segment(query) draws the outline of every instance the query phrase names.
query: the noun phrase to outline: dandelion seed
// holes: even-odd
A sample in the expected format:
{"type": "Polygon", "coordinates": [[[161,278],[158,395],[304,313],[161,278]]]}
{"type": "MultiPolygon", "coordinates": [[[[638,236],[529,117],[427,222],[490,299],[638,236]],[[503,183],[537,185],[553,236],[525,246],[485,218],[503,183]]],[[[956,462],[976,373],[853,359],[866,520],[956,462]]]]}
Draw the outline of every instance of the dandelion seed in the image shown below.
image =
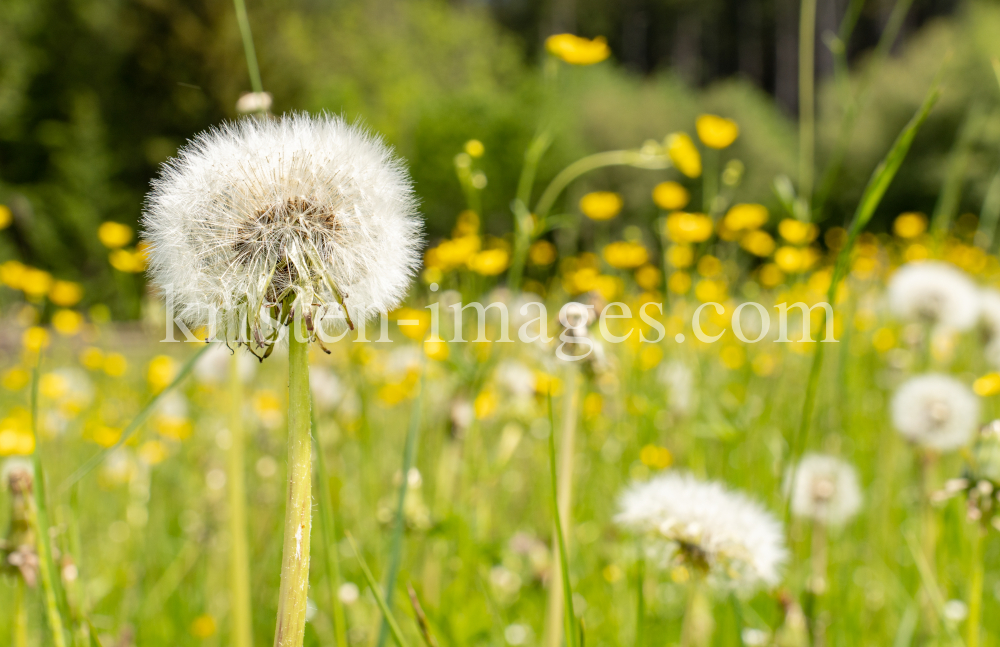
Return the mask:
{"type": "Polygon", "coordinates": [[[929,261],[905,264],[890,278],[888,286],[888,299],[890,308],[898,318],[909,321],[923,320],[933,324],[939,324],[955,330],[967,330],[976,324],[979,313],[979,297],[976,287],[963,271],[947,263],[929,261]]]}
{"type": "Polygon", "coordinates": [[[830,526],[840,526],[852,518],[859,511],[862,501],[862,497],[855,469],[848,463],[833,456],[809,453],[805,455],[794,472],[794,483],[790,483],[791,493],[791,510],[794,515],[813,519],[830,526]]]}
{"type": "Polygon", "coordinates": [[[375,136],[336,117],[298,114],[270,120],[248,118],[202,133],[165,166],[148,200],[143,218],[144,238],[149,244],[149,270],[154,284],[174,297],[174,314],[191,327],[219,325],[231,339],[245,332],[239,324],[212,319],[218,314],[247,313],[250,332],[259,344],[266,335],[260,313],[262,306],[277,314],[284,305],[304,313],[307,322],[318,316],[321,325],[332,333],[351,321],[362,324],[376,313],[392,310],[405,294],[417,264],[422,228],[408,175],[392,151],[375,136]]]}
{"type": "Polygon", "coordinates": [[[980,413],[980,402],[969,388],[954,378],[939,374],[926,374],[909,379],[899,388],[893,397],[891,405],[892,420],[895,427],[905,438],[918,445],[943,451],[953,450],[963,446],[971,439],[978,425],[980,413]]]}
{"type": "Polygon", "coordinates": [[[616,523],[650,539],[649,549],[665,568],[682,565],[708,576],[716,585],[745,589],[776,585],[780,580],[780,570],[788,558],[781,523],[762,507],[741,493],[730,491],[720,483],[701,481],[689,474],[667,473],[648,482],[634,485],[621,496],[616,523]]]}

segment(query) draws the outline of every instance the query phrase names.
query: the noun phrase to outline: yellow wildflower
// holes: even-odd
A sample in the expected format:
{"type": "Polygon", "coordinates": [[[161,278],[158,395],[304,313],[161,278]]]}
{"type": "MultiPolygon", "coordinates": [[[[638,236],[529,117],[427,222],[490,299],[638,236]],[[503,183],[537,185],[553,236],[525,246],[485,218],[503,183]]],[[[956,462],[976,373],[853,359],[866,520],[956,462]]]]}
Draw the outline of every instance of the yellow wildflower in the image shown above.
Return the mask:
{"type": "Polygon", "coordinates": [[[557,251],[555,247],[551,242],[544,240],[539,240],[532,244],[529,250],[529,259],[532,264],[538,266],[545,266],[549,265],[555,261],[557,256],[557,251]]]}
{"type": "Polygon", "coordinates": [[[710,255],[705,255],[697,262],[697,270],[700,275],[707,278],[711,278],[721,273],[722,269],[722,263],[717,257],[710,255]]]}
{"type": "Polygon", "coordinates": [[[26,329],[22,336],[22,343],[25,349],[31,352],[37,352],[49,345],[49,335],[46,329],[38,326],[34,326],[26,329]]]}
{"type": "Polygon", "coordinates": [[[663,357],[663,352],[661,346],[653,344],[645,344],[639,354],[638,360],[639,366],[642,370],[649,370],[659,365],[663,357]]]}
{"type": "Polygon", "coordinates": [[[647,262],[648,258],[648,253],[645,247],[639,243],[628,241],[618,241],[605,246],[602,252],[603,257],[608,264],[617,269],[634,269],[641,266],[647,262]]]}
{"type": "Polygon", "coordinates": [[[793,219],[786,218],[779,223],[778,230],[782,238],[793,244],[804,244],[812,242],[817,237],[819,232],[816,225],[793,219]]]}
{"type": "Polygon", "coordinates": [[[481,141],[473,139],[466,142],[464,146],[465,151],[471,158],[478,158],[482,157],[485,151],[485,148],[481,141]]]}
{"type": "Polygon", "coordinates": [[[192,623],[190,629],[190,633],[195,637],[203,640],[215,635],[217,628],[216,622],[213,616],[208,614],[203,614],[195,619],[192,623]]]}
{"type": "Polygon", "coordinates": [[[737,204],[730,208],[723,220],[725,227],[732,231],[739,231],[756,229],[762,226],[768,221],[769,215],[767,208],[759,204],[751,204],[744,203],[737,204]]]}
{"type": "Polygon", "coordinates": [[[80,284],[68,281],[56,280],[49,289],[48,298],[55,305],[63,307],[71,307],[77,304],[82,299],[84,292],[80,284]]]}
{"type": "Polygon", "coordinates": [[[739,135],[739,127],[735,122],[729,119],[709,114],[703,114],[696,119],[696,130],[700,140],[707,146],[714,149],[723,149],[731,145],[739,135]]]}
{"type": "Polygon", "coordinates": [[[877,330],[872,337],[872,346],[878,351],[883,353],[895,347],[896,341],[895,335],[891,329],[884,327],[877,330]]]}
{"type": "Polygon", "coordinates": [[[975,380],[973,387],[974,392],[981,397],[987,397],[1000,394],[1000,373],[995,372],[991,372],[975,380]]]}
{"type": "Polygon", "coordinates": [[[54,329],[63,336],[71,336],[76,334],[79,330],[82,324],[84,318],[78,312],[67,309],[60,309],[53,314],[52,319],[52,324],[54,329]]]}
{"type": "Polygon", "coordinates": [[[20,289],[24,291],[25,295],[32,298],[40,298],[47,295],[53,283],[52,277],[48,272],[38,269],[27,267],[21,276],[20,283],[21,281],[20,289]]]}
{"type": "Polygon", "coordinates": [[[602,413],[603,409],[603,397],[598,393],[592,393],[587,394],[583,401],[583,411],[584,417],[591,419],[596,417],[602,413]]]}
{"type": "Polygon", "coordinates": [[[478,214],[472,210],[466,209],[459,213],[452,235],[456,238],[464,236],[472,236],[478,234],[480,223],[480,219],[478,214]]]}
{"type": "Polygon", "coordinates": [[[166,445],[160,441],[156,440],[151,440],[142,444],[138,450],[139,457],[148,465],[155,465],[161,463],[168,455],[168,450],[166,445]]]}
{"type": "Polygon", "coordinates": [[[176,362],[170,357],[166,355],[158,355],[149,362],[147,369],[147,380],[151,389],[154,393],[158,393],[168,386],[173,380],[177,373],[177,369],[176,362]]]}
{"type": "Polygon", "coordinates": [[[791,274],[799,272],[803,269],[804,262],[803,254],[798,248],[787,246],[782,246],[775,254],[774,258],[775,262],[780,269],[786,273],[791,274]]]}
{"type": "Polygon", "coordinates": [[[705,279],[699,281],[695,289],[695,294],[699,301],[704,303],[709,302],[719,302],[724,301],[727,295],[726,285],[724,281],[705,279]]]}
{"type": "Polygon", "coordinates": [[[654,202],[662,209],[669,211],[683,209],[690,202],[690,195],[687,189],[679,183],[674,181],[668,181],[657,184],[654,188],[652,195],[654,202]]]}
{"type": "Polygon", "coordinates": [[[689,267],[693,262],[694,253],[691,247],[686,245],[674,245],[669,248],[667,252],[667,262],[673,267],[681,269],[689,267]]]}
{"type": "Polygon", "coordinates": [[[900,215],[895,219],[893,227],[894,233],[901,238],[908,239],[916,238],[925,232],[927,228],[927,219],[924,214],[915,212],[908,212],[900,215]]]}
{"type": "Polygon", "coordinates": [[[13,220],[13,215],[11,209],[5,205],[0,205],[0,230],[4,229],[8,227],[12,224],[13,220]]]}
{"type": "Polygon", "coordinates": [[[126,273],[141,273],[145,268],[145,255],[138,251],[131,251],[123,249],[115,249],[109,255],[109,262],[114,269],[126,273]]]}
{"type": "Polygon", "coordinates": [[[447,271],[466,264],[481,248],[481,241],[478,235],[466,235],[442,242],[436,247],[429,249],[425,255],[425,265],[447,271]]]}
{"type": "Polygon", "coordinates": [[[685,272],[674,272],[670,277],[668,281],[668,289],[672,292],[678,294],[685,294],[690,290],[692,282],[690,276],[685,272]]]}
{"type": "Polygon", "coordinates": [[[643,447],[640,452],[640,459],[642,463],[648,467],[655,469],[665,469],[672,464],[672,456],[670,451],[666,448],[650,444],[643,447]]]}
{"type": "Polygon", "coordinates": [[[98,370],[102,368],[104,364],[104,353],[98,348],[92,346],[86,348],[80,353],[79,358],[80,363],[86,368],[90,370],[98,370]]]}
{"type": "Polygon", "coordinates": [[[124,375],[127,369],[127,362],[124,356],[118,353],[109,353],[105,358],[103,364],[103,369],[106,374],[112,377],[120,377],[124,375]]]}
{"type": "Polygon", "coordinates": [[[623,292],[623,282],[617,277],[604,275],[600,275],[595,280],[593,289],[597,291],[605,301],[613,301],[617,296],[623,292]]]}
{"type": "Polygon", "coordinates": [[[509,253],[504,249],[490,249],[477,253],[469,260],[468,265],[471,270],[479,274],[486,276],[494,276],[499,274],[506,270],[509,264],[509,253]]]}
{"type": "Polygon", "coordinates": [[[423,348],[425,355],[432,360],[441,361],[447,360],[450,354],[448,343],[438,338],[432,338],[424,341],[423,348]]]}
{"type": "Polygon", "coordinates": [[[675,212],[666,218],[666,231],[672,241],[682,243],[693,243],[702,242],[711,237],[713,230],[713,224],[711,218],[703,214],[682,212],[675,212]]]}
{"type": "Polygon", "coordinates": [[[498,399],[496,394],[491,388],[487,388],[478,394],[474,401],[474,410],[476,418],[481,420],[490,417],[496,411],[498,404],[498,399]]]}
{"type": "Polygon", "coordinates": [[[428,311],[405,307],[398,309],[392,313],[391,318],[397,322],[397,326],[400,332],[405,336],[415,341],[419,341],[425,338],[431,323],[431,313],[428,311]]]}
{"type": "Polygon", "coordinates": [[[700,177],[702,170],[702,166],[700,154],[693,141],[687,133],[676,133],[668,136],[666,143],[668,154],[674,165],[681,173],[688,177],[693,178],[700,177]]]}
{"type": "Polygon", "coordinates": [[[748,232],[741,238],[740,245],[743,249],[756,256],[763,257],[769,256],[774,250],[775,246],[775,242],[771,235],[764,231],[760,230],[753,230],[748,232]]]}
{"type": "Polygon", "coordinates": [[[133,237],[133,229],[127,225],[120,223],[109,221],[101,224],[98,228],[98,237],[101,243],[106,247],[110,249],[118,249],[123,247],[132,241],[133,237]]]}
{"type": "Polygon", "coordinates": [[[21,263],[15,260],[11,260],[0,265],[0,282],[9,287],[15,289],[21,289],[22,281],[24,273],[27,268],[21,263]]]}
{"type": "Polygon", "coordinates": [[[579,202],[579,207],[583,214],[589,218],[596,221],[603,221],[612,219],[619,214],[623,207],[623,201],[620,195],[614,192],[602,191],[589,193],[583,196],[579,202]]]}
{"type": "Polygon", "coordinates": [[[721,361],[728,369],[733,370],[738,369],[744,365],[746,358],[745,350],[741,346],[733,345],[727,345],[721,350],[720,357],[721,361]]]}
{"type": "Polygon", "coordinates": [[[635,273],[636,284],[645,290],[654,290],[661,284],[662,278],[662,273],[660,269],[650,264],[646,264],[639,268],[635,273]]]}
{"type": "Polygon", "coordinates": [[[785,279],[785,275],[775,263],[767,263],[762,265],[759,271],[758,277],[762,285],[767,288],[772,288],[782,283],[785,279]]]}
{"type": "Polygon", "coordinates": [[[13,391],[17,391],[25,387],[28,383],[30,379],[29,373],[25,370],[19,367],[15,367],[5,372],[2,379],[2,385],[6,390],[13,391]]]}
{"type": "Polygon", "coordinates": [[[756,375],[763,377],[767,377],[774,373],[777,363],[776,359],[772,355],[765,353],[761,353],[755,357],[751,364],[751,368],[756,375]]]}
{"type": "Polygon", "coordinates": [[[567,63],[577,65],[591,65],[607,59],[611,52],[604,37],[598,37],[592,40],[574,35],[565,33],[551,36],[546,39],[546,48],[548,52],[567,63]]]}

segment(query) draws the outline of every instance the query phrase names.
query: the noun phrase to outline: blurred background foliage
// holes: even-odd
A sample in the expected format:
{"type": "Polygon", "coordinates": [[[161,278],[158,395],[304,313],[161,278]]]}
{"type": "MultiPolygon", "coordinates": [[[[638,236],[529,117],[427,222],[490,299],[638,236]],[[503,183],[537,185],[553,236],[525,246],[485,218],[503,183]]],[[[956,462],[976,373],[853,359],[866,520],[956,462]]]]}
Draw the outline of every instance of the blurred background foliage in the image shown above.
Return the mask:
{"type": "MultiPolygon", "coordinates": [[[[553,93],[558,134],[540,169],[541,186],[574,158],[600,150],[636,146],[678,130],[692,131],[696,115],[708,111],[737,120],[742,132],[731,152],[748,167],[737,197],[779,208],[771,187],[774,177],[797,173],[797,127],[795,123],[797,3],[772,0],[691,2],[668,0],[601,3],[591,0],[444,2],[440,0],[341,0],[337,2],[250,0],[248,7],[265,88],[274,95],[274,112],[327,110],[367,124],[384,135],[410,163],[432,241],[448,233],[464,203],[453,160],[468,138],[483,141],[487,154],[478,163],[490,181],[483,195],[484,229],[500,236],[511,230],[510,206],[525,148],[538,125],[547,92],[553,93]],[[553,89],[543,85],[540,43],[555,30],[607,36],[615,54],[611,62],[562,74],[553,89]]],[[[227,0],[6,0],[0,23],[0,203],[9,206],[13,223],[0,234],[0,261],[15,259],[87,285],[85,304],[107,303],[115,316],[136,316],[142,278],[116,271],[97,233],[100,222],[115,221],[135,226],[146,190],[159,165],[193,134],[236,115],[235,102],[250,86],[232,3],[227,0]]],[[[945,62],[945,94],[883,203],[876,231],[902,210],[933,211],[949,168],[964,167],[958,208],[978,213],[1000,163],[1000,97],[989,59],[1000,55],[1000,10],[995,3],[914,1],[890,59],[876,66],[870,55],[894,3],[868,0],[848,46],[851,86],[870,82],[823,220],[840,225],[852,212],[866,180],[945,62]]],[[[828,43],[849,3],[820,3],[817,46],[820,172],[837,144],[845,105],[843,85],[834,84],[828,43]]],[[[627,209],[620,224],[648,224],[657,214],[648,193],[665,172],[614,169],[587,176],[567,191],[564,207],[571,212],[584,191],[607,188],[622,192],[627,209]]]]}

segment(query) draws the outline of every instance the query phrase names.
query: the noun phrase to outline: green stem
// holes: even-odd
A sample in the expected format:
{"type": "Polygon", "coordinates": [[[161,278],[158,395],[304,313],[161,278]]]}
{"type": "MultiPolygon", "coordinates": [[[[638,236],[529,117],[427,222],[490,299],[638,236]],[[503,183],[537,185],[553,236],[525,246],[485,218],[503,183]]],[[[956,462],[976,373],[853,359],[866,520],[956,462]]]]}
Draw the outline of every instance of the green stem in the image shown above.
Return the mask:
{"type": "Polygon", "coordinates": [[[983,551],[984,530],[977,522],[973,527],[972,547],[970,552],[971,572],[969,592],[966,647],[979,647],[980,629],[984,573],[983,551]]]}
{"type": "Polygon", "coordinates": [[[811,202],[813,186],[815,135],[815,104],[814,81],[815,29],[817,0],[801,0],[800,11],[799,56],[799,125],[800,131],[799,146],[799,195],[807,205],[811,202]]]}
{"type": "MultiPolygon", "coordinates": [[[[402,559],[403,543],[405,532],[405,500],[408,488],[408,474],[415,461],[416,451],[419,437],[421,410],[421,403],[423,391],[423,376],[421,381],[418,392],[414,399],[405,443],[402,470],[402,477],[397,502],[395,523],[392,540],[390,563],[385,586],[385,600],[389,610],[392,610],[395,586],[402,559]]],[[[378,647],[382,647],[388,637],[389,628],[387,618],[383,617],[378,640],[378,647]]]]}
{"type": "Polygon", "coordinates": [[[703,157],[704,165],[702,176],[703,209],[704,213],[710,216],[714,216],[713,209],[713,204],[718,193],[718,189],[719,173],[718,169],[719,163],[719,151],[714,149],[708,149],[703,157]]]}
{"type": "Polygon", "coordinates": [[[335,513],[330,488],[330,481],[322,448],[315,430],[315,420],[313,420],[313,431],[315,445],[318,486],[318,496],[326,566],[335,637],[337,647],[347,647],[347,633],[344,607],[338,595],[342,579],[337,544],[338,544],[335,513]]]}
{"type": "Polygon", "coordinates": [[[235,11],[241,34],[251,82],[251,86],[254,92],[259,93],[263,92],[263,88],[249,21],[244,0],[234,0],[235,11]]]}
{"type": "Polygon", "coordinates": [[[643,548],[641,542],[637,544],[639,548],[639,555],[636,566],[636,588],[637,598],[636,621],[635,647],[642,647],[644,640],[645,607],[644,594],[645,564],[645,560],[642,553],[643,548]]]}
{"type": "Polygon", "coordinates": [[[26,601],[26,585],[22,577],[16,577],[16,588],[13,615],[14,619],[12,643],[14,647],[28,647],[28,625],[26,601]]]}
{"type": "Polygon", "coordinates": [[[230,359],[229,381],[230,385],[230,435],[231,443],[227,458],[228,478],[229,530],[231,539],[230,556],[230,580],[231,630],[230,644],[234,647],[251,647],[253,643],[250,589],[250,579],[245,481],[245,433],[243,421],[243,391],[238,370],[238,357],[235,352],[230,359]]]}
{"type": "Polygon", "coordinates": [[[310,536],[311,524],[311,405],[308,369],[308,336],[301,313],[297,310],[289,332],[288,480],[281,577],[277,622],[274,643],[275,647],[300,647],[303,643],[309,581],[310,536]]]}
{"type": "Polygon", "coordinates": [[[685,647],[707,647],[712,644],[711,638],[714,628],[714,620],[712,616],[711,603],[708,596],[707,585],[702,574],[692,572],[685,612],[682,624],[680,646],[685,647]]]}

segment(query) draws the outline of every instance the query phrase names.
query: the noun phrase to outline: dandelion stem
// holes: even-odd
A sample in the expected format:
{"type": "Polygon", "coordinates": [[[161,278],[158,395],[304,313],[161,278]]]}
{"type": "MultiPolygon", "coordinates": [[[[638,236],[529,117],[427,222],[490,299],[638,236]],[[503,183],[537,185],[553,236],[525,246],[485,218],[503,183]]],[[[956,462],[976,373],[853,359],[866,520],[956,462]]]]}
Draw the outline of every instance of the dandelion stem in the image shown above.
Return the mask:
{"type": "Polygon", "coordinates": [[[978,521],[973,526],[972,535],[972,544],[970,553],[971,571],[969,590],[966,647],[979,647],[984,571],[983,552],[984,530],[978,521]]]}
{"type": "Polygon", "coordinates": [[[237,19],[242,39],[251,82],[251,86],[254,92],[259,93],[263,92],[263,88],[249,21],[244,0],[234,0],[234,5],[237,19]]]}
{"type": "Polygon", "coordinates": [[[641,542],[637,543],[640,552],[636,565],[636,596],[637,600],[635,646],[642,647],[644,640],[645,606],[644,593],[645,567],[645,560],[642,553],[643,548],[641,542]]]}
{"type": "Polygon", "coordinates": [[[682,647],[707,647],[712,644],[711,638],[714,628],[714,621],[712,617],[711,604],[708,593],[704,575],[693,571],[688,593],[688,597],[682,625],[680,643],[682,647]]]}
{"type": "Polygon", "coordinates": [[[300,308],[296,310],[289,334],[288,477],[281,576],[277,623],[274,642],[275,647],[300,647],[303,643],[309,581],[310,536],[311,524],[311,405],[308,370],[308,335],[300,308]]]}
{"type": "Polygon", "coordinates": [[[234,647],[251,647],[253,643],[247,529],[245,478],[245,433],[243,421],[243,390],[238,371],[238,356],[234,353],[230,359],[229,383],[230,389],[230,446],[227,457],[228,477],[229,530],[231,539],[230,556],[230,578],[231,630],[230,644],[234,647]]]}

